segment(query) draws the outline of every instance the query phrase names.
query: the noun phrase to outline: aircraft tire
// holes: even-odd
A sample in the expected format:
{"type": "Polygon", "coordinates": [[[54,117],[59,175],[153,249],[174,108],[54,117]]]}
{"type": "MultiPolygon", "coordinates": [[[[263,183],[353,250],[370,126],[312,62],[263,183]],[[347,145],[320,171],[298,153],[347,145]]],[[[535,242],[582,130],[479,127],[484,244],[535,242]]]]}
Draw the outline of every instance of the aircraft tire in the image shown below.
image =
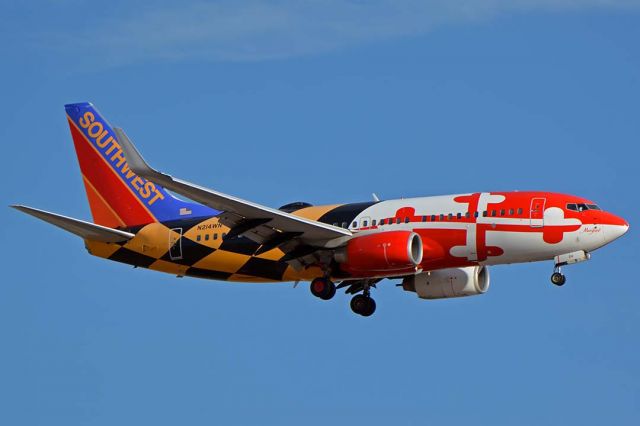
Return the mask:
{"type": "Polygon", "coordinates": [[[370,297],[362,294],[358,294],[351,299],[350,305],[353,312],[366,317],[371,315],[375,312],[376,308],[376,304],[374,300],[370,297]]]}
{"type": "Polygon", "coordinates": [[[318,277],[313,280],[310,285],[310,290],[313,295],[323,300],[330,300],[336,293],[336,287],[334,283],[330,280],[326,278],[322,277],[318,277]]]}
{"type": "Polygon", "coordinates": [[[374,299],[370,297],[367,297],[367,302],[365,310],[361,314],[361,315],[366,317],[370,316],[375,312],[376,308],[376,304],[374,299]]]}
{"type": "Polygon", "coordinates": [[[566,277],[562,274],[559,272],[554,272],[551,277],[551,281],[554,285],[559,286],[560,286],[564,285],[566,281],[566,277]]]}

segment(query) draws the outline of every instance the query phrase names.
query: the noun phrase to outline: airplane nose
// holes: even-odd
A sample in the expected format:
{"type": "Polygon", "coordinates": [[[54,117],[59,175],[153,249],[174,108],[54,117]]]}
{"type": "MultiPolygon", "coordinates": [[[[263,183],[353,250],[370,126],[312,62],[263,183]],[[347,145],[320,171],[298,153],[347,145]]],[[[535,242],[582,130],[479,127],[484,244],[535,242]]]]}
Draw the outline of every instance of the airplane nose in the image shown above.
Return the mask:
{"type": "Polygon", "coordinates": [[[629,230],[629,223],[621,219],[621,223],[619,224],[606,226],[605,235],[607,241],[610,242],[621,237],[629,230]]]}

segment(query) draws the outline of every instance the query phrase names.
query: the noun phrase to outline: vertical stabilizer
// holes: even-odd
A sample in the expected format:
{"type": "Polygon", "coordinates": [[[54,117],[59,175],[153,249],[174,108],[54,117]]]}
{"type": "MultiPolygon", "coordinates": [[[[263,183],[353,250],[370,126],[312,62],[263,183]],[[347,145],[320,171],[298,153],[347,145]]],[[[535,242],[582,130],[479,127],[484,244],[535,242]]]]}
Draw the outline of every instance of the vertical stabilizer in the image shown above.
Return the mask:
{"type": "Polygon", "coordinates": [[[89,102],[65,105],[68,120],[92,214],[95,223],[113,228],[124,228],[143,225],[155,222],[163,222],[194,217],[213,216],[220,212],[196,203],[183,201],[176,198],[159,185],[139,176],[130,169],[118,142],[116,134],[110,125],[89,102]]]}

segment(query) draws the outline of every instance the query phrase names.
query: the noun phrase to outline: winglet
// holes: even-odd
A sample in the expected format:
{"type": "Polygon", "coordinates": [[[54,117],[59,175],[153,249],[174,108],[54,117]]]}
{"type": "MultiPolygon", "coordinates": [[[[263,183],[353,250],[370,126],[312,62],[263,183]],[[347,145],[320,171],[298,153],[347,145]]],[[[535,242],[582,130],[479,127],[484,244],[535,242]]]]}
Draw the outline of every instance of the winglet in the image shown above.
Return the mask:
{"type": "Polygon", "coordinates": [[[146,177],[155,177],[162,174],[149,166],[140,153],[125,133],[122,128],[115,127],[114,129],[119,143],[124,153],[128,165],[132,171],[141,176],[146,177]]]}
{"type": "Polygon", "coordinates": [[[131,140],[127,136],[122,128],[114,128],[114,131],[126,159],[128,166],[137,174],[155,183],[166,187],[172,190],[174,180],[171,176],[160,172],[152,168],[144,159],[131,140]]]}

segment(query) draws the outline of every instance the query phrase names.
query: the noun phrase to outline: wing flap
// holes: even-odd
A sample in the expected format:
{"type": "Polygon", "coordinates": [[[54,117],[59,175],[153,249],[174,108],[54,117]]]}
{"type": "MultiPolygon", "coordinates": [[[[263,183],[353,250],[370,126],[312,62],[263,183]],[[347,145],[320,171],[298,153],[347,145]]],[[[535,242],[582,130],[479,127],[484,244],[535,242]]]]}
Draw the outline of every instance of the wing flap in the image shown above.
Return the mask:
{"type": "Polygon", "coordinates": [[[22,205],[12,205],[11,207],[49,223],[81,237],[86,239],[103,242],[114,243],[127,241],[135,236],[131,233],[115,229],[69,217],[22,205]]]}

